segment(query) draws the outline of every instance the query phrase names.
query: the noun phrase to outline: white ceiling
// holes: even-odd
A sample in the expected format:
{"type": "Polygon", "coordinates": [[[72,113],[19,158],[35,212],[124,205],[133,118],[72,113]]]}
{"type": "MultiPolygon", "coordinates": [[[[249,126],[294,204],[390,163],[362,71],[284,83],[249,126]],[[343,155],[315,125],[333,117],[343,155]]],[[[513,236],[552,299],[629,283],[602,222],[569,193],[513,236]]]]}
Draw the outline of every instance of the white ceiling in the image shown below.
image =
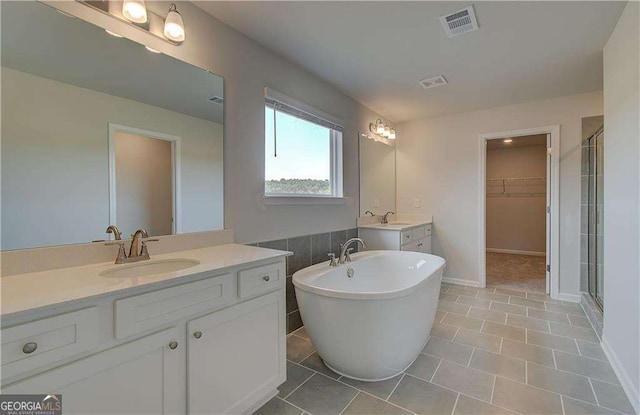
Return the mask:
{"type": "Polygon", "coordinates": [[[200,8],[282,56],[326,80],[350,96],[394,121],[403,121],[600,90],[602,86],[602,50],[624,7],[625,2],[474,2],[480,30],[448,39],[437,17],[469,6],[467,2],[357,2],[216,1],[194,3],[200,8]],[[424,91],[418,80],[441,74],[445,76],[450,85],[424,91]]]}
{"type": "Polygon", "coordinates": [[[1,33],[2,65],[10,68],[77,86],[136,101],[219,123],[223,123],[223,106],[207,100],[214,95],[224,97],[223,78],[163,54],[150,53],[143,46],[124,38],[115,38],[96,26],[76,18],[61,14],[51,7],[38,2],[2,2],[1,33]]]}

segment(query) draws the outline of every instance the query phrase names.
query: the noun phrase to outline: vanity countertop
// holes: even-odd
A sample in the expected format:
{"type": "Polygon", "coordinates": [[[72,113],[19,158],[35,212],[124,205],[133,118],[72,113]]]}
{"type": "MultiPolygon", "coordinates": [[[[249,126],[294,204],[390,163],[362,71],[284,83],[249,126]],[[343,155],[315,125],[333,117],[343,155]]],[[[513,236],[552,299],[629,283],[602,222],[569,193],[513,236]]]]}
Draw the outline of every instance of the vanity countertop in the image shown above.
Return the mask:
{"type": "Polygon", "coordinates": [[[292,255],[291,252],[260,248],[237,244],[227,244],[197,249],[155,255],[151,254],[151,260],[125,265],[117,265],[111,262],[14,275],[0,278],[2,299],[0,315],[4,318],[17,313],[99,297],[153,284],[154,289],[174,285],[177,279],[188,277],[196,277],[216,273],[221,273],[232,267],[292,255]],[[174,259],[185,259],[199,261],[199,264],[186,269],[139,277],[114,278],[98,275],[103,271],[135,264],[140,264],[174,259]]]}
{"type": "Polygon", "coordinates": [[[377,223],[360,225],[357,227],[361,228],[376,229],[385,230],[402,231],[413,228],[433,223],[430,219],[425,221],[405,221],[391,222],[387,224],[377,223]]]}

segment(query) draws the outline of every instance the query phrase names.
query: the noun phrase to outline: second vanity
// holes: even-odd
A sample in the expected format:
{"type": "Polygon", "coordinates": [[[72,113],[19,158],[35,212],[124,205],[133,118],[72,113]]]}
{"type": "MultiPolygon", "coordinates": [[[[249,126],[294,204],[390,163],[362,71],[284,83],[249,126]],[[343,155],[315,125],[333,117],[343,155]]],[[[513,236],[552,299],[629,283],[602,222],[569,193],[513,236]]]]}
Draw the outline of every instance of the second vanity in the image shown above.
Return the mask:
{"type": "Polygon", "coordinates": [[[419,221],[403,222],[364,224],[359,225],[359,236],[367,243],[367,249],[374,250],[390,250],[409,251],[427,253],[431,253],[431,241],[432,223],[419,221]]]}
{"type": "Polygon", "coordinates": [[[155,256],[149,261],[134,266],[107,264],[99,264],[2,277],[2,393],[62,394],[64,413],[102,413],[119,414],[136,413],[175,414],[250,413],[276,394],[277,387],[286,380],[285,257],[291,253],[235,244],[229,244],[155,256]]]}

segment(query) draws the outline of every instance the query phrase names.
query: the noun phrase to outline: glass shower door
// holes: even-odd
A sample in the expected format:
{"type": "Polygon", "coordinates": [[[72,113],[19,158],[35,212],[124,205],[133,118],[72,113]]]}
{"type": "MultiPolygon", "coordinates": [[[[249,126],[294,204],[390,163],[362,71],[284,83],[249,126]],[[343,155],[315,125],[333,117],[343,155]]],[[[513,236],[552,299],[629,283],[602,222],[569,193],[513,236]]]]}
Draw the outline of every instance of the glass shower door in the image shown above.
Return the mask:
{"type": "Polygon", "coordinates": [[[604,212],[603,205],[604,168],[603,170],[604,132],[602,128],[589,139],[589,164],[588,227],[588,255],[589,277],[589,292],[597,304],[602,308],[604,304],[604,278],[603,247],[604,225],[603,216],[604,212]]]}

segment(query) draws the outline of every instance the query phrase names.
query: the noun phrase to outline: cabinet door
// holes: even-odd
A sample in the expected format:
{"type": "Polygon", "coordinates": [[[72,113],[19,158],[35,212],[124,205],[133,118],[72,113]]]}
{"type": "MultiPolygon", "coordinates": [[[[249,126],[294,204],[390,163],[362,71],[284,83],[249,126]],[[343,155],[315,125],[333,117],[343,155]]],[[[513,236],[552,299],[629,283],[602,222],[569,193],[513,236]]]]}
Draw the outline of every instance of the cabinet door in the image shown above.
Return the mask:
{"type": "Polygon", "coordinates": [[[188,413],[193,414],[237,414],[246,412],[286,380],[286,359],[285,306],[284,288],[277,291],[188,322],[188,374],[188,413]]]}
{"type": "Polygon", "coordinates": [[[181,387],[179,381],[184,378],[180,375],[180,352],[184,353],[184,347],[180,343],[174,350],[169,347],[170,342],[178,340],[176,328],[170,328],[96,354],[47,372],[7,386],[2,388],[2,393],[62,394],[62,409],[65,414],[168,414],[185,413],[184,400],[180,408],[181,392],[184,388],[184,380],[181,387]]]}

